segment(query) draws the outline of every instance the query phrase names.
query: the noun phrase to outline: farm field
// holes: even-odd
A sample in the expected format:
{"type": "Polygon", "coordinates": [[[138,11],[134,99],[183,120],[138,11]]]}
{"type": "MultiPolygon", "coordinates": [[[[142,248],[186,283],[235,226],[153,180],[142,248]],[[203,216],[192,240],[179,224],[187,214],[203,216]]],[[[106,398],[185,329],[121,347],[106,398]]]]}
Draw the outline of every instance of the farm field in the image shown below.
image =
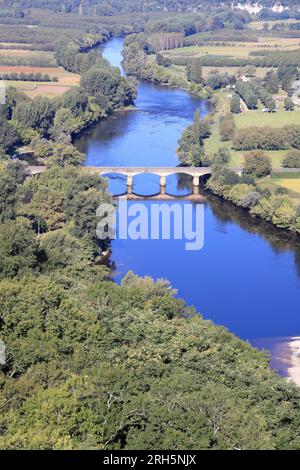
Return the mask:
{"type": "Polygon", "coordinates": [[[192,58],[201,57],[205,55],[216,55],[233,56],[239,58],[245,58],[249,57],[249,52],[257,50],[257,45],[253,44],[249,45],[244,43],[240,45],[228,46],[209,46],[211,45],[203,46],[190,46],[178,48],[171,50],[167,51],[163,51],[163,54],[170,57],[178,56],[183,57],[188,57],[192,58]]]}
{"type": "Polygon", "coordinates": [[[32,57],[36,58],[45,57],[52,59],[53,58],[53,54],[52,52],[44,51],[36,51],[20,49],[7,49],[1,48],[0,51],[0,57],[4,56],[7,57],[26,57],[30,58],[32,57]]]}
{"type": "Polygon", "coordinates": [[[255,30],[263,30],[266,23],[270,26],[268,27],[271,28],[275,25],[295,23],[295,20],[293,19],[282,19],[280,20],[259,21],[254,21],[249,24],[248,27],[255,30]]]}
{"type": "Polygon", "coordinates": [[[265,47],[263,46],[270,47],[275,47],[281,49],[287,48],[290,49],[296,49],[300,47],[300,38],[298,37],[293,38],[277,37],[271,36],[269,37],[262,37],[258,38],[258,47],[265,47]]]}
{"type": "Polygon", "coordinates": [[[5,50],[6,49],[29,49],[35,46],[32,45],[34,44],[27,43],[29,44],[23,44],[15,42],[0,42],[0,48],[5,50]]]}
{"type": "MultiPolygon", "coordinates": [[[[217,70],[218,73],[226,73],[230,75],[232,75],[236,74],[240,71],[243,71],[243,67],[226,67],[204,66],[202,67],[203,77],[206,78],[213,72],[214,74],[217,70]]],[[[260,78],[264,77],[269,70],[272,70],[272,68],[264,67],[256,67],[255,70],[255,76],[260,78]]]]}
{"type": "Polygon", "coordinates": [[[285,188],[294,192],[298,192],[300,197],[300,174],[297,178],[274,178],[273,177],[272,182],[277,185],[285,188]]]}
{"type": "MultiPolygon", "coordinates": [[[[280,150],[278,151],[264,151],[265,155],[266,155],[271,159],[272,167],[273,169],[277,169],[282,167],[282,162],[284,158],[288,151],[286,150],[280,150]]],[[[231,166],[234,167],[242,167],[244,163],[244,155],[248,153],[247,151],[236,151],[232,150],[231,153],[231,166]]]]}
{"type": "Polygon", "coordinates": [[[249,54],[252,52],[258,51],[265,48],[272,50],[288,49],[289,50],[298,49],[300,46],[300,38],[282,38],[272,37],[270,38],[265,38],[260,42],[255,43],[253,42],[234,43],[234,45],[220,45],[222,46],[211,45],[199,46],[195,45],[178,48],[171,50],[163,51],[164,55],[171,58],[174,57],[193,58],[202,57],[206,55],[227,56],[235,57],[240,59],[249,58],[249,54]]]}
{"type": "MultiPolygon", "coordinates": [[[[279,111],[273,114],[263,113],[260,111],[249,111],[235,116],[237,128],[245,128],[253,126],[257,126],[264,127],[264,126],[279,127],[290,124],[300,124],[300,111],[289,112],[283,111],[279,111]]],[[[221,141],[219,131],[219,115],[229,111],[228,102],[223,91],[219,91],[218,96],[219,100],[218,107],[219,111],[215,116],[215,122],[212,127],[212,133],[210,137],[205,140],[205,150],[208,155],[214,155],[220,147],[225,147],[229,148],[231,156],[230,167],[239,167],[243,166],[244,160],[244,155],[248,152],[244,151],[236,151],[231,148],[233,142],[229,141],[221,141]]],[[[276,151],[265,151],[265,154],[269,156],[271,160],[273,169],[282,167],[282,162],[288,151],[289,150],[280,150],[276,151]]]]}
{"type": "MultiPolygon", "coordinates": [[[[248,151],[238,151],[232,150],[231,146],[232,144],[230,140],[225,142],[221,141],[218,130],[218,123],[214,123],[212,130],[212,136],[205,141],[205,152],[209,155],[213,155],[217,152],[220,147],[225,147],[229,148],[231,156],[230,167],[242,167],[244,162],[244,156],[248,151]]],[[[264,153],[270,157],[272,164],[272,166],[274,169],[282,167],[282,162],[284,158],[288,151],[286,150],[281,150],[277,151],[265,151],[264,153]]]]}
{"type": "Polygon", "coordinates": [[[264,113],[260,111],[251,111],[245,112],[235,116],[236,124],[238,128],[244,128],[252,126],[264,127],[265,126],[278,127],[282,127],[286,125],[300,125],[300,111],[287,112],[283,110],[280,110],[275,113],[264,113]]]}
{"type": "Polygon", "coordinates": [[[279,187],[284,188],[289,191],[289,195],[293,198],[297,200],[298,203],[300,199],[300,173],[293,173],[295,174],[285,173],[287,174],[273,175],[272,177],[269,181],[267,185],[270,189],[273,189],[279,187]]]}
{"type": "Polygon", "coordinates": [[[186,68],[185,66],[181,66],[175,65],[174,64],[169,67],[168,66],[168,71],[172,72],[175,76],[185,79],[187,79],[186,74],[186,68]]]}
{"type": "MultiPolygon", "coordinates": [[[[229,75],[233,75],[237,73],[241,70],[242,72],[242,68],[238,67],[207,67],[203,66],[202,69],[203,78],[206,79],[212,73],[228,73],[229,75]]],[[[168,67],[168,71],[174,73],[174,75],[181,78],[186,79],[186,66],[173,64],[168,67]]],[[[258,67],[255,70],[256,74],[255,76],[260,78],[264,77],[267,72],[272,69],[268,68],[258,67]]],[[[154,62],[153,58],[152,59],[150,55],[148,58],[150,64],[154,62]]]]}
{"type": "MultiPolygon", "coordinates": [[[[80,80],[80,76],[66,71],[61,67],[55,66],[55,61],[53,52],[32,50],[28,49],[23,49],[24,44],[16,43],[8,43],[2,42],[0,45],[0,75],[15,73],[20,74],[37,74],[39,73],[43,75],[48,74],[51,79],[55,77],[58,79],[55,82],[23,81],[6,80],[6,86],[12,86],[28,95],[29,97],[33,98],[37,96],[45,96],[50,98],[58,96],[66,92],[72,87],[78,85],[80,80]],[[20,65],[26,63],[28,58],[28,64],[32,63],[32,65],[20,65]],[[17,65],[19,60],[21,64],[17,65]]],[[[25,45],[30,47],[30,43],[25,45]]]]}
{"type": "Polygon", "coordinates": [[[18,81],[7,80],[5,85],[14,87],[18,90],[23,92],[32,98],[39,96],[55,97],[64,93],[74,86],[78,85],[80,81],[80,76],[69,72],[60,67],[33,67],[21,66],[17,67],[13,66],[0,66],[0,74],[11,73],[13,72],[29,74],[36,73],[48,74],[50,78],[55,77],[59,78],[57,82],[52,82],[18,81]]]}

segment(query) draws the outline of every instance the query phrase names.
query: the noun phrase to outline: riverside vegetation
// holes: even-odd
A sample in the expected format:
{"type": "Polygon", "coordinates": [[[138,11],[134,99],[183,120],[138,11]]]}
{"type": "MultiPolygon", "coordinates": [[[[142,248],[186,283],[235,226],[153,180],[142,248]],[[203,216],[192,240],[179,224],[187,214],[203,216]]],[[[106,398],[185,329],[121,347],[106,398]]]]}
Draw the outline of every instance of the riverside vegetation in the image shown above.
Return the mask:
{"type": "MultiPolygon", "coordinates": [[[[93,50],[86,52],[86,48],[82,51],[80,46],[72,42],[66,43],[58,43],[55,53],[56,58],[59,64],[81,75],[80,85],[54,100],[44,97],[30,98],[13,88],[8,88],[6,104],[1,107],[0,151],[3,157],[14,152],[15,148],[21,144],[30,144],[35,149],[42,139],[47,139],[51,147],[55,142],[70,144],[76,134],[80,133],[85,128],[96,122],[114,110],[133,105],[136,91],[134,83],[122,77],[119,70],[111,66],[101,56],[99,51],[93,50]]],[[[46,157],[47,152],[42,156],[46,157]]]]}
{"type": "MultiPolygon", "coordinates": [[[[54,100],[40,98],[31,100],[22,93],[9,88],[6,103],[0,107],[0,145],[1,149],[0,184],[0,332],[6,347],[6,358],[0,372],[1,411],[0,426],[0,449],[300,449],[300,390],[270,370],[268,356],[208,321],[175,296],[176,292],[165,280],[157,282],[128,273],[120,286],[112,282],[110,269],[101,265],[101,253],[109,247],[95,238],[95,212],[100,203],[112,201],[104,181],[79,169],[84,157],[72,144],[72,139],[84,128],[116,109],[132,106],[135,95],[135,83],[124,78],[97,53],[66,37],[54,50],[58,64],[81,75],[81,85],[54,100]],[[35,179],[27,179],[24,163],[10,158],[20,144],[28,144],[34,152],[36,162],[47,164],[46,172],[35,179]]],[[[253,153],[247,162],[254,163],[245,169],[252,174],[237,181],[228,167],[228,151],[220,149],[213,160],[214,176],[209,183],[236,193],[257,201],[253,208],[264,200],[251,175],[261,176],[270,170],[268,161],[253,153]]],[[[202,123],[197,112],[193,125],[184,133],[178,151],[185,164],[208,164],[203,145],[211,131],[209,122],[202,123]]],[[[200,93],[204,90],[199,64],[191,64],[183,84],[200,93]]],[[[25,22],[16,2],[4,1],[8,8],[14,7],[14,16],[4,16],[8,22],[25,22]]],[[[62,9],[62,3],[55,1],[37,1],[39,8],[62,9]]],[[[116,12],[116,2],[110,0],[98,13],[116,12]]],[[[161,22],[150,20],[151,32],[162,28],[161,22]]],[[[122,2],[122,10],[131,11],[133,3],[122,2]]],[[[215,18],[211,27],[218,30],[223,21],[215,18]]],[[[146,52],[142,47],[139,62],[144,65],[146,52]]],[[[68,7],[71,13],[79,6],[71,1],[68,7]]],[[[181,40],[178,35],[167,38],[169,42],[181,40]]],[[[178,20],[168,24],[178,29],[178,20]]],[[[126,68],[132,61],[125,55],[126,68]]],[[[23,3],[25,12],[31,1],[23,3]]],[[[205,18],[205,29],[210,24],[205,18]]],[[[188,20],[180,17],[184,25],[188,20]]],[[[293,215],[293,224],[298,222],[293,215]]]]}
{"type": "MultiPolygon", "coordinates": [[[[285,158],[284,165],[288,168],[297,168],[300,163],[300,126],[288,127],[279,134],[277,130],[257,129],[257,133],[248,129],[236,133],[236,142],[240,142],[245,150],[252,150],[245,154],[242,177],[238,175],[230,169],[230,152],[226,146],[222,147],[213,155],[208,155],[205,151],[205,141],[210,135],[209,121],[200,121],[200,113],[196,111],[193,123],[184,132],[180,140],[177,152],[182,164],[190,166],[212,166],[212,175],[205,186],[214,193],[243,208],[249,210],[251,215],[260,217],[271,222],[278,227],[286,229],[298,234],[300,233],[300,204],[299,197],[291,196],[288,191],[281,187],[266,186],[261,179],[270,176],[272,170],[271,159],[260,149],[265,148],[260,142],[267,146],[268,138],[272,149],[279,140],[285,145],[289,145],[290,149],[285,158]],[[253,147],[250,143],[253,136],[253,147]]],[[[224,140],[228,140],[236,130],[232,114],[222,117],[220,122],[221,130],[224,140]]]]}

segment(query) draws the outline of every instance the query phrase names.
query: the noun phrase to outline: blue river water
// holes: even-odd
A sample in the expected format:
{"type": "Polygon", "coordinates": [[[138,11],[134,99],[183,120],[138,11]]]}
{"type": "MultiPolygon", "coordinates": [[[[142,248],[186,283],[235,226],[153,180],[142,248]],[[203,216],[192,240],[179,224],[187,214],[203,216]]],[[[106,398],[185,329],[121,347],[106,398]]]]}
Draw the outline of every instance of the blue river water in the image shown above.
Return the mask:
{"type": "MultiPolygon", "coordinates": [[[[112,260],[115,265],[115,279],[119,282],[130,269],[139,275],[167,279],[189,305],[193,305],[204,317],[224,326],[241,338],[272,350],[272,340],[276,342],[279,338],[300,336],[300,245],[287,234],[251,217],[246,213],[212,196],[208,196],[204,206],[204,248],[199,251],[186,251],[184,240],[115,240],[112,244],[112,260]]],[[[194,112],[199,107],[202,117],[211,111],[210,102],[199,99],[182,90],[168,88],[142,81],[139,85],[135,111],[116,113],[95,126],[78,140],[77,146],[86,153],[86,164],[94,166],[177,166],[176,146],[183,129],[192,122],[194,112]]],[[[139,194],[147,195],[156,193],[160,187],[158,177],[151,175],[140,175],[134,179],[133,191],[139,194]]],[[[167,178],[167,193],[175,195],[187,195],[192,191],[189,177],[176,175],[167,178]]],[[[115,66],[121,66],[122,39],[112,39],[103,47],[103,55],[115,66]]],[[[125,178],[116,174],[110,181],[110,189],[115,195],[125,191],[125,178]]],[[[180,205],[191,205],[192,211],[196,211],[194,202],[182,199],[175,201],[180,205]]],[[[148,209],[157,201],[148,200],[143,201],[148,209]]],[[[136,202],[128,201],[129,206],[136,202]]]]}

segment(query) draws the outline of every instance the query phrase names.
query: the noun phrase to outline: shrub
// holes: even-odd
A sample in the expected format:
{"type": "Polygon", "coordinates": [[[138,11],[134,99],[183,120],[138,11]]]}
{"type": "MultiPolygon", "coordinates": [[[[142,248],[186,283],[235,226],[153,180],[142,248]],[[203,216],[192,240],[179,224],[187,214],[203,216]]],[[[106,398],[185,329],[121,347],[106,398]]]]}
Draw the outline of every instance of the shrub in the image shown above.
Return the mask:
{"type": "Polygon", "coordinates": [[[300,149],[300,126],[298,125],[291,125],[287,126],[284,126],[282,130],[282,134],[290,145],[291,146],[295,148],[300,149]]]}
{"type": "Polygon", "coordinates": [[[274,194],[269,197],[261,199],[256,206],[251,209],[251,214],[259,216],[266,220],[270,221],[277,226],[281,228],[293,228],[294,223],[296,220],[297,213],[296,208],[291,198],[286,195],[278,195],[274,194]]]}
{"type": "Polygon", "coordinates": [[[236,126],[233,114],[229,113],[225,115],[220,117],[220,122],[219,127],[221,138],[222,141],[226,141],[231,140],[234,136],[236,130],[236,126]]]}
{"type": "Polygon", "coordinates": [[[286,97],[284,101],[284,105],[286,110],[289,111],[293,111],[295,106],[293,101],[290,97],[286,97]]]}
{"type": "Polygon", "coordinates": [[[240,114],[241,112],[241,102],[240,97],[236,94],[235,93],[231,99],[230,104],[230,109],[233,114],[240,114]]]}
{"type": "Polygon", "coordinates": [[[271,162],[270,158],[261,151],[254,151],[245,155],[244,160],[244,173],[252,175],[257,178],[269,175],[272,169],[271,162]]]}
{"type": "MultiPolygon", "coordinates": [[[[297,131],[289,131],[289,135],[286,128],[280,129],[269,127],[262,128],[258,127],[249,127],[247,128],[238,130],[235,134],[235,137],[233,143],[233,148],[236,150],[252,150],[256,149],[269,150],[278,150],[286,148],[286,142],[297,142],[297,131]]],[[[300,145],[300,133],[299,135],[299,147],[300,145]]]]}
{"type": "Polygon", "coordinates": [[[244,208],[251,208],[255,206],[259,201],[261,197],[260,193],[256,191],[249,191],[240,201],[240,206],[244,208]]]}
{"type": "Polygon", "coordinates": [[[235,184],[230,190],[228,196],[229,199],[237,205],[241,205],[241,202],[253,187],[250,186],[246,184],[235,184]]]}
{"type": "Polygon", "coordinates": [[[300,168],[300,151],[298,150],[290,150],[285,157],[283,161],[283,167],[288,168],[300,168]]]}

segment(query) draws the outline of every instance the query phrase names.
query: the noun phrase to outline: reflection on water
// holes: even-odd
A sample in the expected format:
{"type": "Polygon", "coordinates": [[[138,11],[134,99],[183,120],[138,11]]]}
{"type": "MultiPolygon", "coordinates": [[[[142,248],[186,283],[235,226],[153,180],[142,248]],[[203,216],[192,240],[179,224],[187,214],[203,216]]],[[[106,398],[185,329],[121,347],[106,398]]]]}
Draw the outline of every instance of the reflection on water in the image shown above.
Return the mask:
{"type": "MultiPolygon", "coordinates": [[[[203,251],[189,252],[184,249],[184,242],[177,240],[138,240],[114,241],[112,245],[113,258],[116,268],[115,278],[118,282],[128,270],[133,270],[136,274],[169,279],[172,285],[178,289],[178,295],[197,308],[205,317],[225,326],[244,339],[248,339],[258,345],[257,338],[269,338],[259,342],[260,347],[270,347],[270,338],[300,336],[300,245],[294,241],[292,236],[275,228],[269,224],[250,217],[248,213],[208,194],[205,206],[205,245],[203,251]]],[[[195,109],[200,106],[202,117],[210,111],[209,102],[198,99],[181,90],[171,89],[143,82],[139,85],[137,104],[137,110],[126,113],[118,113],[101,122],[79,140],[78,146],[87,154],[87,165],[105,166],[177,166],[176,145],[182,131],[192,120],[195,109]]],[[[153,194],[159,191],[159,181],[156,175],[140,175],[134,179],[133,191],[139,194],[153,194]]],[[[185,195],[191,193],[191,180],[185,175],[173,175],[167,178],[167,193],[175,195],[185,195]]],[[[116,56],[120,61],[121,40],[115,39],[105,46],[104,55],[116,64],[116,56]]],[[[110,180],[110,188],[115,195],[124,192],[126,182],[124,177],[115,174],[110,180]]],[[[144,203],[149,207],[151,200],[144,203]]],[[[181,205],[185,201],[175,201],[181,205]]]]}
{"type": "Polygon", "coordinates": [[[87,164],[94,166],[177,166],[179,162],[176,153],[177,142],[183,130],[190,124],[196,109],[200,107],[202,116],[208,113],[211,109],[209,102],[192,97],[183,91],[175,89],[169,89],[150,84],[143,83],[139,85],[135,111],[117,113],[102,121],[80,139],[78,145],[81,151],[87,153],[87,164]],[[148,97],[141,100],[141,96],[148,97]]]}
{"type": "MultiPolygon", "coordinates": [[[[115,277],[119,282],[127,271],[131,270],[141,275],[150,275],[155,278],[167,278],[178,291],[178,295],[197,308],[205,317],[225,326],[244,339],[251,340],[260,337],[298,336],[300,328],[299,313],[300,281],[296,264],[299,259],[299,246],[295,246],[292,239],[267,224],[254,220],[244,211],[233,208],[231,218],[229,207],[226,208],[226,218],[222,212],[222,203],[208,197],[205,207],[205,244],[203,250],[194,252],[185,251],[184,241],[176,240],[114,240],[112,248],[117,270],[115,277]],[[223,216],[218,217],[219,210],[223,216]]],[[[145,202],[146,207],[152,204],[150,200],[145,202]]],[[[183,204],[187,201],[176,201],[177,204],[183,204]]],[[[167,205],[171,202],[162,201],[167,205]]]]}
{"type": "MultiPolygon", "coordinates": [[[[177,175],[170,175],[166,177],[166,188],[165,190],[166,194],[176,197],[182,197],[190,195],[193,193],[192,178],[190,175],[180,173],[177,175]]],[[[137,195],[142,196],[150,196],[159,194],[161,190],[160,185],[160,179],[158,175],[150,174],[139,174],[133,178],[133,183],[132,192],[137,195]]],[[[108,178],[109,189],[112,194],[116,196],[122,195],[126,193],[126,176],[121,174],[112,173],[112,174],[103,175],[108,178]]]]}

